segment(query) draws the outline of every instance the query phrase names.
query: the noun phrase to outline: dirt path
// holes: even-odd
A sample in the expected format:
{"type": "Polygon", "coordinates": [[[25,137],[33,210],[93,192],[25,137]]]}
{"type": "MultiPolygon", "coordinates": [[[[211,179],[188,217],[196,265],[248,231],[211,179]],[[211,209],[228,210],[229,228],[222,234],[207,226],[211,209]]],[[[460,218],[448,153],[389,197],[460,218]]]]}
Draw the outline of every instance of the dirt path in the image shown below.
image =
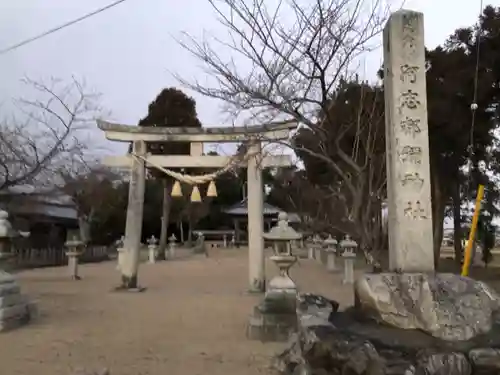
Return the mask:
{"type": "MultiPolygon", "coordinates": [[[[154,265],[144,264],[140,271],[141,284],[148,287],[147,292],[134,294],[110,292],[120,278],[113,262],[81,266],[82,281],[76,282],[67,279],[65,267],[26,271],[18,274],[23,292],[39,302],[40,316],[35,323],[25,328],[0,335],[0,375],[69,375],[76,368],[83,367],[91,369],[108,368],[112,375],[161,375],[264,374],[269,373],[270,358],[281,346],[277,344],[265,344],[245,339],[245,330],[247,319],[253,307],[263,297],[246,294],[247,278],[247,257],[244,249],[212,251],[208,259],[202,255],[183,260],[162,262],[154,265]]],[[[324,268],[313,261],[303,260],[291,272],[301,290],[319,293],[347,304],[352,301],[351,287],[340,286],[340,276],[328,274],[324,268]]],[[[276,273],[274,265],[267,264],[268,277],[276,273]]]]}

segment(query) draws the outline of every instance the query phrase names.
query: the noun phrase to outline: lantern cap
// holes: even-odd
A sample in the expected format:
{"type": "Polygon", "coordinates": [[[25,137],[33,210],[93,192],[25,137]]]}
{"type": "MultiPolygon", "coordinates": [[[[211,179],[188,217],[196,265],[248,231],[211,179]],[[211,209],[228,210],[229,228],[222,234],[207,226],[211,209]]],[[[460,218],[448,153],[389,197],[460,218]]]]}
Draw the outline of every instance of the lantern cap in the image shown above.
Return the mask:
{"type": "Polygon", "coordinates": [[[273,241],[287,241],[298,240],[302,238],[302,234],[296,232],[293,228],[289,226],[288,221],[288,216],[285,212],[281,212],[278,216],[278,221],[277,225],[272,228],[268,233],[264,233],[263,236],[265,239],[273,241]]]}
{"type": "Polygon", "coordinates": [[[324,244],[327,245],[337,245],[338,243],[336,239],[331,236],[331,234],[329,234],[329,236],[324,240],[324,244]]]}
{"type": "Polygon", "coordinates": [[[340,243],[341,248],[355,248],[359,245],[354,240],[353,241],[349,235],[346,235],[345,238],[340,243]]]}

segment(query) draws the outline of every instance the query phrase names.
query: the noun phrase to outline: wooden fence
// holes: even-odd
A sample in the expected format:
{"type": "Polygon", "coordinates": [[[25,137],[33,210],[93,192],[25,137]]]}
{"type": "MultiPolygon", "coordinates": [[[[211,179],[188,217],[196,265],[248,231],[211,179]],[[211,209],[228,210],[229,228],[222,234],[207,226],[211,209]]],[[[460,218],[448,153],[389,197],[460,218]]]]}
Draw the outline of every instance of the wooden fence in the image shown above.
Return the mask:
{"type": "MultiPolygon", "coordinates": [[[[9,262],[12,267],[21,269],[24,268],[31,268],[57,266],[67,265],[68,262],[66,254],[67,248],[43,248],[39,249],[31,248],[13,248],[12,251],[15,254],[9,262]]],[[[109,254],[113,249],[103,246],[88,246],[85,249],[79,259],[79,263],[84,263],[99,262],[109,260],[109,254]]]]}

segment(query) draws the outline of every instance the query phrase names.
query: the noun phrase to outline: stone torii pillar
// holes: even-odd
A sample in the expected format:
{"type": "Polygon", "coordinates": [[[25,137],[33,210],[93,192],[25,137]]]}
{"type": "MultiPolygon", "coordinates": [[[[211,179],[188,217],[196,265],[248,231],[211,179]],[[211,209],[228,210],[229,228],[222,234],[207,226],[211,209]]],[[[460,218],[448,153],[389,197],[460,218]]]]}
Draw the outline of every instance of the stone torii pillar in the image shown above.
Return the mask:
{"type": "Polygon", "coordinates": [[[248,160],[247,175],[247,188],[248,234],[249,279],[250,292],[261,292],[265,291],[265,271],[263,213],[263,190],[261,162],[261,142],[254,142],[249,144],[248,153],[257,153],[248,160]]]}
{"type": "MultiPolygon", "coordinates": [[[[138,283],[138,274],[142,227],[144,202],[145,182],[146,175],[145,172],[145,162],[137,158],[134,158],[130,172],[129,191],[126,222],[124,246],[126,254],[124,260],[121,270],[122,276],[121,284],[118,289],[135,290],[140,290],[138,283]]],[[[146,155],[146,143],[141,140],[133,141],[133,152],[138,155],[146,155]]]]}

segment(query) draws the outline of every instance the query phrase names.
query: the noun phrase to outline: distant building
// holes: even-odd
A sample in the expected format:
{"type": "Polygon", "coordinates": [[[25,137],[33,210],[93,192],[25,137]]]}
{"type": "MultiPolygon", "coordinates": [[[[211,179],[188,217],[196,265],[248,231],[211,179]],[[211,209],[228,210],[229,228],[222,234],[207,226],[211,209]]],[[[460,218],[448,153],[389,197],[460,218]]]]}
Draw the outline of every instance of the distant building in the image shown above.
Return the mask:
{"type": "Polygon", "coordinates": [[[61,247],[66,240],[68,231],[78,229],[78,216],[75,206],[69,197],[57,192],[41,189],[37,189],[29,185],[15,186],[0,192],[0,207],[9,213],[10,220],[14,228],[21,231],[29,231],[30,235],[27,241],[30,247],[36,248],[55,247],[61,247]]]}
{"type": "MultiPolygon", "coordinates": [[[[231,206],[225,209],[223,212],[231,217],[232,217],[235,232],[236,240],[239,243],[243,241],[247,241],[246,234],[247,236],[248,216],[248,203],[247,199],[243,199],[242,201],[231,206]]],[[[264,201],[263,208],[264,231],[270,230],[273,225],[277,220],[279,213],[285,211],[265,202],[264,201]]],[[[288,213],[288,221],[292,226],[301,222],[300,216],[295,213],[288,213]]]]}

